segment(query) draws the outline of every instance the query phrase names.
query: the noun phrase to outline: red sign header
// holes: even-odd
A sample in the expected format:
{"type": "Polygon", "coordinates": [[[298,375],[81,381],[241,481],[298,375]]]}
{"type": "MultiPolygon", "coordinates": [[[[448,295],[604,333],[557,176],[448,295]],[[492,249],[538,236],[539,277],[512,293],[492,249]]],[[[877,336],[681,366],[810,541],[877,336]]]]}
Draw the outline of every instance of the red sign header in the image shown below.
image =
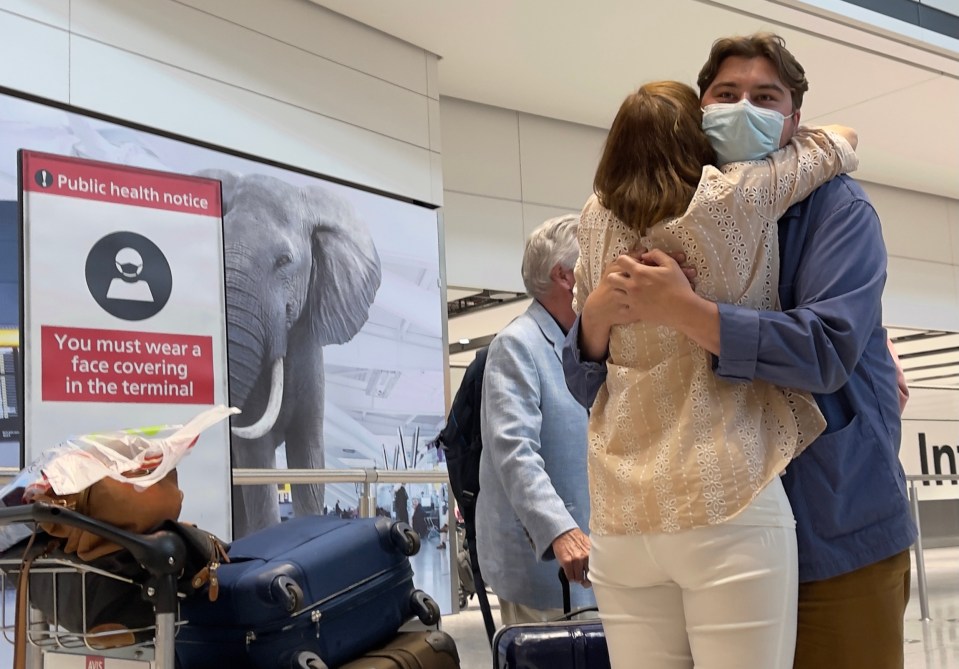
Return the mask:
{"type": "Polygon", "coordinates": [[[143,207],[221,217],[220,183],[215,180],[67,157],[31,151],[22,151],[22,188],[27,191],[143,207]]]}

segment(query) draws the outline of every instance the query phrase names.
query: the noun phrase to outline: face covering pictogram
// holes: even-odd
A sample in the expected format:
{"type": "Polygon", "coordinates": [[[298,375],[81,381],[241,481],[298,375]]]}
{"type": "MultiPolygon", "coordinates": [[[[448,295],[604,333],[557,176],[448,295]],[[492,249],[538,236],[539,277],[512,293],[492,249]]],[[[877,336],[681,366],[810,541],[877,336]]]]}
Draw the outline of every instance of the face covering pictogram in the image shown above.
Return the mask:
{"type": "Polygon", "coordinates": [[[86,279],[91,295],[102,308],[115,317],[131,321],[143,320],[157,314],[166,305],[172,290],[172,274],[168,261],[153,241],[139,234],[127,231],[121,231],[107,235],[96,242],[87,256],[86,267],[86,279]]]}

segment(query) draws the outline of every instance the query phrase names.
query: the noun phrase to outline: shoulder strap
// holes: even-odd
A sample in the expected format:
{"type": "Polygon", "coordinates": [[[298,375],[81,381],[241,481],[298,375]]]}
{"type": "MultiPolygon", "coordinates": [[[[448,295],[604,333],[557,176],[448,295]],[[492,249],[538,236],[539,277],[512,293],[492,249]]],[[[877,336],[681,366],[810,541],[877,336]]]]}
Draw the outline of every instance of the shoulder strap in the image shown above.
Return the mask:
{"type": "Polygon", "coordinates": [[[486,590],[485,582],[482,577],[479,565],[478,553],[476,547],[475,530],[470,533],[470,525],[467,523],[467,546],[470,557],[474,586],[479,603],[490,646],[492,646],[496,628],[486,590]],[[471,539],[469,534],[473,534],[471,539]]]}

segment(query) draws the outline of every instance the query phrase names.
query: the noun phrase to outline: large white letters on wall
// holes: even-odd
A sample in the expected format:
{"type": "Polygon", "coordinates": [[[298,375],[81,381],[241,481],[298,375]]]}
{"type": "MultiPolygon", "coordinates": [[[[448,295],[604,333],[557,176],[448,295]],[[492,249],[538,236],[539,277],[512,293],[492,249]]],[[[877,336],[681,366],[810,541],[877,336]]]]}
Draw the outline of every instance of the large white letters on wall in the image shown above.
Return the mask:
{"type": "MultiPolygon", "coordinates": [[[[959,471],[959,390],[913,388],[903,416],[900,458],[907,475],[940,474],[956,476],[959,471]]],[[[920,499],[959,499],[959,482],[954,481],[916,483],[920,499]]]]}

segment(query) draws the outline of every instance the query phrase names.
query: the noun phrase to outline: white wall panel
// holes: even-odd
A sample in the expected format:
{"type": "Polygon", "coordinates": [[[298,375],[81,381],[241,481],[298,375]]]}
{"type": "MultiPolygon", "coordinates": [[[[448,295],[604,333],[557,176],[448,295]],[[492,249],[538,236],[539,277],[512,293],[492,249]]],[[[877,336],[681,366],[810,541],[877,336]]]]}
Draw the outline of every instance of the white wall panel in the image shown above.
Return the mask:
{"type": "Polygon", "coordinates": [[[441,206],[444,202],[444,194],[443,165],[442,154],[431,151],[429,155],[430,159],[431,177],[431,197],[429,202],[441,206]]]}
{"type": "Polygon", "coordinates": [[[442,143],[441,138],[442,134],[440,104],[438,100],[428,99],[427,101],[429,132],[429,148],[433,151],[442,152],[442,143]]]}
{"type": "Polygon", "coordinates": [[[895,256],[944,263],[953,263],[948,216],[949,199],[870,183],[862,183],[880,218],[888,253],[895,256]]]}
{"type": "MultiPolygon", "coordinates": [[[[9,12],[63,29],[69,29],[69,18],[70,0],[0,0],[0,10],[9,12]]],[[[6,37],[9,33],[1,33],[6,37]]]]}
{"type": "Polygon", "coordinates": [[[423,147],[429,147],[429,127],[425,96],[280,42],[254,31],[169,0],[152,0],[148,3],[130,2],[126,0],[72,0],[72,29],[74,33],[303,108],[423,147]]]}
{"type": "Polygon", "coordinates": [[[951,14],[955,16],[959,16],[959,0],[919,0],[920,3],[947,13],[951,14]]]}
{"type": "Polygon", "coordinates": [[[521,203],[446,191],[443,216],[445,223],[447,285],[477,287],[516,291],[524,291],[520,271],[523,247],[521,203]]]}
{"type": "Polygon", "coordinates": [[[952,254],[952,263],[959,266],[959,201],[950,201],[947,207],[952,254]]]}
{"type": "Polygon", "coordinates": [[[571,213],[575,214],[579,214],[582,209],[540,205],[527,203],[523,203],[522,207],[523,217],[523,234],[524,242],[531,232],[542,223],[551,218],[571,213]]]}
{"type": "Polygon", "coordinates": [[[426,61],[435,57],[414,46],[305,0],[273,0],[254,2],[247,0],[177,0],[181,3],[244,26],[248,26],[273,38],[424,95],[427,94],[426,61]]]}
{"type": "Polygon", "coordinates": [[[69,34],[62,30],[0,10],[0,84],[26,92],[66,102],[69,97],[69,34]]]}
{"type": "Polygon", "coordinates": [[[888,325],[959,331],[959,285],[956,266],[902,258],[890,257],[888,265],[888,277],[883,298],[883,321],[888,325]]]}
{"type": "Polygon", "coordinates": [[[959,295],[959,201],[952,200],[948,204],[947,209],[948,213],[949,229],[951,241],[953,272],[956,294],[959,295]]]}
{"type": "Polygon", "coordinates": [[[603,130],[445,97],[440,100],[443,135],[443,166],[446,206],[460,208],[451,216],[447,213],[446,244],[450,277],[448,285],[523,290],[519,270],[525,239],[532,230],[548,218],[562,214],[579,212],[590,193],[595,165],[606,134],[603,130]],[[506,277],[499,277],[489,271],[489,256],[478,251],[475,229],[464,225],[452,226],[450,218],[455,222],[467,221],[483,230],[484,244],[490,244],[489,237],[502,235],[496,246],[496,253],[509,252],[510,264],[505,267],[506,277]],[[496,218],[492,225],[486,221],[496,218]]]}
{"type": "Polygon", "coordinates": [[[438,100],[440,96],[439,91],[439,75],[438,71],[439,65],[439,57],[434,54],[427,54],[426,61],[427,85],[427,95],[431,98],[438,100]]]}
{"type": "Polygon", "coordinates": [[[954,309],[952,313],[953,319],[957,324],[951,329],[954,331],[959,331],[959,316],[956,315],[956,310],[959,310],[959,265],[952,265],[954,291],[957,296],[956,303],[956,309],[954,309]]]}
{"type": "Polygon", "coordinates": [[[607,133],[600,129],[527,114],[519,114],[523,201],[541,204],[557,204],[580,210],[591,193],[595,171],[607,133]]]}
{"type": "Polygon", "coordinates": [[[450,98],[442,98],[440,102],[442,143],[444,150],[444,181],[446,190],[519,201],[521,197],[520,174],[520,148],[516,112],[450,98]]]}
{"type": "Polygon", "coordinates": [[[294,165],[424,201],[432,199],[430,151],[338,121],[111,47],[76,36],[72,41],[72,100],[76,105],[294,165]]]}

